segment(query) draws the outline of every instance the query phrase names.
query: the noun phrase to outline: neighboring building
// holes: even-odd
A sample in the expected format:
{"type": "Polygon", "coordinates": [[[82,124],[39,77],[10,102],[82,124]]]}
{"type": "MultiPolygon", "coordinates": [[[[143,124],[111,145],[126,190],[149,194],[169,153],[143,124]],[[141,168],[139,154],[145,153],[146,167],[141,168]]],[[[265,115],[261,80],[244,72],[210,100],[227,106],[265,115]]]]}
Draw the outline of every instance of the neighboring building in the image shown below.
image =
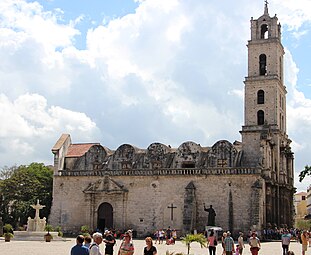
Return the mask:
{"type": "Polygon", "coordinates": [[[308,205],[306,205],[307,209],[307,216],[306,214],[305,219],[311,219],[311,185],[310,185],[307,190],[307,200],[306,204],[308,205]]]}
{"type": "Polygon", "coordinates": [[[152,143],[146,150],[125,143],[115,150],[109,149],[98,143],[73,144],[69,134],[63,134],[52,149],[54,161],[53,203],[49,220],[52,225],[61,225],[64,231],[78,231],[82,225],[88,225],[94,229],[114,228],[123,230],[133,228],[140,236],[160,228],[174,227],[183,233],[196,229],[203,232],[209,215],[204,209],[203,204],[212,205],[216,212],[216,225],[235,233],[253,228],[259,230],[270,224],[293,226],[293,156],[286,130],[286,89],[284,84],[283,63],[284,50],[281,41],[281,27],[276,16],[270,17],[266,2],[263,15],[256,20],[251,18],[251,38],[248,42],[248,75],[245,79],[245,122],[241,129],[242,142],[231,143],[225,140],[217,141],[214,145],[205,147],[193,142],[186,142],[175,148],[159,143],[152,143]]]}
{"type": "Polygon", "coordinates": [[[294,194],[294,198],[295,216],[295,223],[297,223],[297,221],[304,219],[304,218],[307,214],[307,193],[305,192],[301,192],[294,194]]]}

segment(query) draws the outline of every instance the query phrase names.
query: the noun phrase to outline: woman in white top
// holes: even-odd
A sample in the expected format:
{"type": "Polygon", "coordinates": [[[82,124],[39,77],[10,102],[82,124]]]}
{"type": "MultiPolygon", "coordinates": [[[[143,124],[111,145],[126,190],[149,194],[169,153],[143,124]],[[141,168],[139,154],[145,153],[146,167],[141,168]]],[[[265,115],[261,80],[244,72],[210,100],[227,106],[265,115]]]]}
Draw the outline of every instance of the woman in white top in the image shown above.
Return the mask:
{"type": "Polygon", "coordinates": [[[260,250],[261,246],[259,238],[257,238],[257,234],[254,232],[253,232],[249,240],[250,250],[252,255],[258,255],[258,251],[260,250]]]}
{"type": "Polygon", "coordinates": [[[243,251],[244,247],[245,249],[243,234],[241,231],[240,234],[238,238],[239,251],[239,255],[242,255],[243,251]]]}

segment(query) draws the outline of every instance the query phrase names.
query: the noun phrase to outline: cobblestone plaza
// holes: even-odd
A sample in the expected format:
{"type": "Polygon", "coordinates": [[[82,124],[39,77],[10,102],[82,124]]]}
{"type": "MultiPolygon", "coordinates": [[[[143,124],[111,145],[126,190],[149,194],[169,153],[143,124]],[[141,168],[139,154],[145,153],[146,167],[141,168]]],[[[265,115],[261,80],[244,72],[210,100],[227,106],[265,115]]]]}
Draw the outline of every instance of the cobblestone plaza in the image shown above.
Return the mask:
{"type": "MultiPolygon", "coordinates": [[[[70,250],[73,245],[75,245],[75,239],[66,239],[66,241],[53,241],[49,243],[42,241],[16,241],[12,240],[10,243],[5,243],[3,238],[0,238],[0,255],[55,255],[70,254],[70,250]]],[[[175,252],[175,253],[180,252],[187,254],[187,249],[185,245],[178,240],[175,245],[156,244],[157,249],[159,255],[165,255],[166,251],[175,252]]],[[[262,248],[259,253],[259,255],[282,255],[281,242],[268,242],[266,243],[262,243],[262,248]]],[[[208,255],[208,249],[199,247],[201,246],[196,243],[192,243],[191,246],[190,254],[199,255],[208,255]]],[[[134,255],[139,255],[143,254],[143,248],[145,244],[144,240],[133,240],[135,248],[135,252],[134,255]]],[[[290,250],[294,251],[296,255],[301,255],[301,245],[293,241],[290,246],[290,250]]],[[[114,254],[117,255],[117,252],[120,245],[120,240],[117,240],[117,244],[114,248],[114,254]]],[[[222,249],[219,243],[216,252],[217,255],[222,255],[222,249]]],[[[245,255],[250,255],[249,247],[247,244],[245,250],[243,253],[245,255]]],[[[306,255],[311,255],[311,248],[308,248],[306,255]]],[[[104,243],[101,246],[101,251],[104,252],[104,243]]]]}

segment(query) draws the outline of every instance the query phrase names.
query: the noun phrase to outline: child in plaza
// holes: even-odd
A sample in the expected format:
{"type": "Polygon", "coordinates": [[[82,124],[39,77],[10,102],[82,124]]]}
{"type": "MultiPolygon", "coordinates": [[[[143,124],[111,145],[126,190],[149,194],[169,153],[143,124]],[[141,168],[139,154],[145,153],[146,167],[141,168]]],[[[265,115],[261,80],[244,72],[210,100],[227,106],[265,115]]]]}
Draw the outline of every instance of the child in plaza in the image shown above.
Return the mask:
{"type": "Polygon", "coordinates": [[[236,245],[235,255],[239,255],[240,248],[239,250],[239,244],[236,245]]]}

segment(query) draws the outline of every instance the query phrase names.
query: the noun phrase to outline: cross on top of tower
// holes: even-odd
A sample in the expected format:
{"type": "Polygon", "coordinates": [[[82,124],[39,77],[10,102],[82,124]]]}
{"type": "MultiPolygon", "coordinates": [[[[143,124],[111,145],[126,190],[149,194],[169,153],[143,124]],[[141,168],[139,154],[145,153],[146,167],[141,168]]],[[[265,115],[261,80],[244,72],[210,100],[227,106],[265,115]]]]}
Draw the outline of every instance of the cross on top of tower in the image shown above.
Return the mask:
{"type": "Polygon", "coordinates": [[[268,0],[263,1],[265,2],[264,13],[264,14],[268,15],[268,0]]]}

